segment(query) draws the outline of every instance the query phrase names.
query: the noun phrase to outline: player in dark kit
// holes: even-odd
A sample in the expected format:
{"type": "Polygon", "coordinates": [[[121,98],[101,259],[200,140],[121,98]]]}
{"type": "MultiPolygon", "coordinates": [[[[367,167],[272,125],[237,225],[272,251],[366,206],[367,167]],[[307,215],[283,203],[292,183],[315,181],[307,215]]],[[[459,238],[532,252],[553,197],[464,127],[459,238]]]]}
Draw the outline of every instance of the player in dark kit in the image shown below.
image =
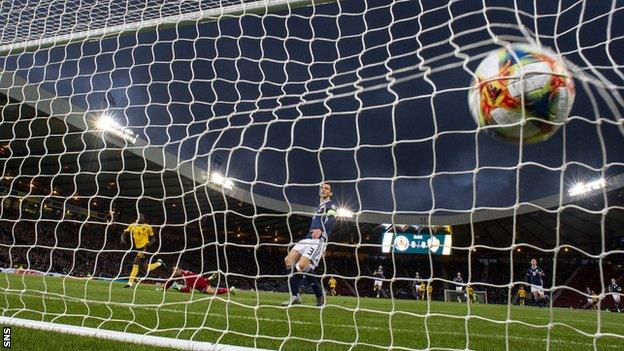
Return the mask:
{"type": "Polygon", "coordinates": [[[462,302],[462,300],[461,298],[463,294],[463,284],[464,282],[460,272],[457,272],[456,276],[453,281],[454,281],[456,288],[456,290],[458,302],[462,302]]]}
{"type": "Polygon", "coordinates": [[[337,215],[337,211],[331,199],[333,194],[331,185],[328,183],[322,183],[319,191],[320,203],[312,219],[308,233],[305,238],[299,241],[284,259],[285,266],[290,276],[289,283],[291,298],[281,304],[285,306],[301,303],[299,292],[299,288],[303,275],[306,274],[306,279],[310,284],[315,293],[317,306],[324,306],[325,299],[322,286],[318,278],[314,275],[309,274],[317,267],[326,250],[327,242],[335,224],[337,215]]]}
{"type": "Polygon", "coordinates": [[[373,277],[375,278],[374,283],[373,289],[373,293],[376,293],[376,297],[379,298],[383,284],[383,279],[385,279],[384,273],[383,270],[383,266],[380,265],[377,270],[373,273],[373,277]]]}
{"type": "Polygon", "coordinates": [[[614,306],[617,311],[617,312],[621,312],[621,294],[622,290],[620,286],[616,282],[615,278],[611,278],[611,282],[608,287],[608,290],[612,297],[614,301],[614,306]]]}
{"type": "Polygon", "coordinates": [[[414,294],[415,294],[417,299],[418,299],[419,295],[419,287],[421,279],[418,271],[417,273],[416,271],[413,284],[414,294]]]}
{"type": "Polygon", "coordinates": [[[527,269],[526,276],[527,283],[529,283],[533,297],[539,307],[543,307],[546,302],[546,297],[544,292],[543,283],[543,279],[545,275],[543,270],[537,266],[537,262],[536,259],[530,259],[531,267],[527,269]]]}

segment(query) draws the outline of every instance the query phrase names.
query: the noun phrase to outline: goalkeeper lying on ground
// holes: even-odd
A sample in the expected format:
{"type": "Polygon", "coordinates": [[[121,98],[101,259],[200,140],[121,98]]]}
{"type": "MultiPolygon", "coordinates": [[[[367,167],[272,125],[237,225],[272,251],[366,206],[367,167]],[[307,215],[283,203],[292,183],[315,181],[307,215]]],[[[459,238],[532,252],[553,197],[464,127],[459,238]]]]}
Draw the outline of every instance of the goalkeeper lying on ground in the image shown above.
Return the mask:
{"type": "Polygon", "coordinates": [[[163,289],[166,290],[171,287],[173,289],[187,293],[194,289],[207,294],[225,294],[227,293],[236,294],[236,290],[234,287],[226,288],[212,288],[210,285],[210,281],[214,280],[218,275],[216,272],[206,279],[200,275],[188,270],[183,270],[176,266],[173,266],[173,277],[166,282],[163,289]],[[183,280],[185,284],[179,284],[183,280]]]}

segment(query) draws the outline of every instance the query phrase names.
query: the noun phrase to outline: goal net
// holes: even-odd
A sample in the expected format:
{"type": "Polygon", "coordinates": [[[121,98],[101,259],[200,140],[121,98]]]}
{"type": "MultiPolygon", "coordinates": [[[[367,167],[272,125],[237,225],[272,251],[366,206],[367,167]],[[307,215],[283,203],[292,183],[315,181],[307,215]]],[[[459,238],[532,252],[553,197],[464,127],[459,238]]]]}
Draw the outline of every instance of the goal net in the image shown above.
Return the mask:
{"type": "Polygon", "coordinates": [[[21,0],[0,3],[0,269],[0,322],[13,328],[13,344],[32,348],[25,333],[45,332],[46,340],[68,340],[68,334],[82,335],[85,346],[94,337],[122,347],[131,342],[180,349],[386,350],[439,349],[617,349],[624,341],[619,312],[619,286],[624,285],[624,118],[624,30],[624,7],[620,1],[501,1],[131,0],[21,0]],[[478,304],[458,303],[453,281],[459,272],[464,286],[475,286],[478,304]],[[535,53],[538,64],[525,69],[515,47],[535,53]],[[520,67],[510,81],[478,76],[482,70],[509,74],[520,67]],[[332,202],[319,207],[319,187],[329,182],[332,202]],[[547,104],[566,90],[571,104],[547,104]],[[308,238],[293,256],[300,264],[285,259],[298,242],[308,238]],[[562,118],[536,122],[536,112],[562,118]],[[555,91],[537,100],[536,88],[555,91]],[[485,109],[494,119],[473,118],[485,109]],[[506,141],[496,137],[501,130],[511,130],[506,141]],[[312,261],[313,271],[297,271],[312,261]],[[496,60],[496,49],[509,60],[496,60]],[[542,137],[521,139],[530,132],[542,137]],[[498,105],[510,110],[492,113],[498,105]]]}

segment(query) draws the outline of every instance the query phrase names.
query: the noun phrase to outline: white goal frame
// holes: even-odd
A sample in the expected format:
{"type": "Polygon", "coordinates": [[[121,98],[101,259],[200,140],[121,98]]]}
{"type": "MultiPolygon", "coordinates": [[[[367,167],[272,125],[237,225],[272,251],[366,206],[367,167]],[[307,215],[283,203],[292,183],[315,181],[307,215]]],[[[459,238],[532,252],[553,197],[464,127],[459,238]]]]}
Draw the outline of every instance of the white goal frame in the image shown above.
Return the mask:
{"type": "MultiPolygon", "coordinates": [[[[226,4],[227,0],[214,1],[224,5],[211,9],[166,16],[84,31],[37,39],[20,40],[7,44],[0,44],[0,55],[17,55],[57,46],[131,35],[141,32],[157,31],[162,29],[193,25],[249,15],[263,15],[271,12],[336,2],[341,0],[240,0],[236,3],[226,4]]],[[[468,224],[472,226],[475,222],[513,216],[515,224],[517,215],[537,211],[546,211],[554,207],[561,208],[578,199],[563,193],[525,202],[516,201],[512,206],[496,208],[474,207],[469,211],[449,211],[442,215],[436,212],[435,204],[428,213],[401,211],[385,211],[355,212],[353,221],[358,225],[365,223],[412,223],[449,225],[468,224]]],[[[150,145],[148,141],[138,138],[133,147],[123,150],[168,169],[175,169],[180,177],[191,181],[196,188],[203,186],[223,192],[223,198],[232,198],[252,205],[256,208],[263,208],[279,212],[283,216],[315,213],[315,208],[259,195],[234,183],[227,193],[219,186],[210,181],[210,174],[189,162],[183,162],[180,157],[158,146],[150,145]]],[[[46,90],[39,84],[32,84],[14,72],[5,69],[0,76],[0,89],[10,98],[17,100],[24,99],[23,104],[28,105],[86,133],[90,132],[88,124],[98,117],[75,105],[68,98],[58,97],[50,90],[46,90]]],[[[155,336],[149,334],[139,334],[16,318],[10,316],[0,316],[0,322],[6,325],[110,340],[178,349],[205,350],[257,350],[257,348],[245,347],[155,336]]],[[[602,194],[624,186],[624,173],[611,178],[605,188],[600,190],[602,194]]],[[[457,302],[457,290],[444,288],[444,302],[457,302]]],[[[480,303],[489,304],[486,290],[473,291],[480,303]]],[[[123,149],[123,143],[107,135],[103,137],[109,143],[123,149]]],[[[587,84],[590,79],[581,70],[577,78],[587,84]]],[[[438,69],[422,66],[424,77],[438,69]]],[[[467,251],[482,248],[473,241],[467,251]]],[[[347,244],[360,246],[373,245],[364,243],[360,238],[359,242],[347,244]]],[[[388,75],[388,87],[395,83],[395,78],[388,75]]],[[[610,87],[599,85],[596,89],[601,92],[610,87]]],[[[400,178],[395,165],[394,182],[400,178]]],[[[466,303],[467,295],[464,287],[462,299],[466,303]]],[[[358,278],[363,274],[358,263],[358,278]]],[[[515,246],[509,246],[507,250],[514,250],[515,246]]],[[[604,99],[611,102],[609,94],[604,99]]],[[[620,127],[624,132],[624,124],[620,123],[620,127]]],[[[559,221],[556,230],[559,237],[559,221]]],[[[514,287],[511,282],[506,288],[514,287]]],[[[434,95],[438,93],[434,85],[434,95]]],[[[294,240],[290,231],[290,241],[294,240]]],[[[476,232],[471,228],[472,236],[476,232]]],[[[433,189],[432,180],[429,185],[433,189]]],[[[514,229],[514,245],[516,234],[514,229]]],[[[392,255],[392,263],[396,264],[392,255]]],[[[429,262],[434,259],[430,255],[429,262]]]]}

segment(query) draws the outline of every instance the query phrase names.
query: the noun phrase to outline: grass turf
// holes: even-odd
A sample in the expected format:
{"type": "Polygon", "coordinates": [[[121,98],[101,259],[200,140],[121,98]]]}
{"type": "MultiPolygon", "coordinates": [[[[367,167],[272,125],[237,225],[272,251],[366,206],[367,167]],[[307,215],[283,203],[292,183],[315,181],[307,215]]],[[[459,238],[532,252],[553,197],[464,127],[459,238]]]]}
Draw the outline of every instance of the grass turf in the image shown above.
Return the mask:
{"type": "MultiPolygon", "coordinates": [[[[304,305],[288,308],[281,307],[280,302],[287,298],[286,294],[246,291],[233,296],[223,295],[217,296],[156,291],[153,285],[140,285],[135,289],[123,289],[122,284],[96,280],[4,274],[0,279],[0,307],[3,316],[9,316],[145,334],[271,349],[298,350],[385,350],[391,348],[418,349],[539,350],[543,349],[558,350],[594,349],[603,350],[621,350],[624,343],[624,314],[555,308],[551,309],[500,305],[470,305],[454,303],[344,297],[327,297],[327,307],[321,309],[314,307],[314,296],[304,296],[304,305]]],[[[49,349],[50,344],[65,345],[82,350],[116,350],[137,349],[133,344],[13,327],[13,348],[26,350],[49,349]]],[[[141,350],[162,350],[158,348],[141,346],[141,350]]]]}

